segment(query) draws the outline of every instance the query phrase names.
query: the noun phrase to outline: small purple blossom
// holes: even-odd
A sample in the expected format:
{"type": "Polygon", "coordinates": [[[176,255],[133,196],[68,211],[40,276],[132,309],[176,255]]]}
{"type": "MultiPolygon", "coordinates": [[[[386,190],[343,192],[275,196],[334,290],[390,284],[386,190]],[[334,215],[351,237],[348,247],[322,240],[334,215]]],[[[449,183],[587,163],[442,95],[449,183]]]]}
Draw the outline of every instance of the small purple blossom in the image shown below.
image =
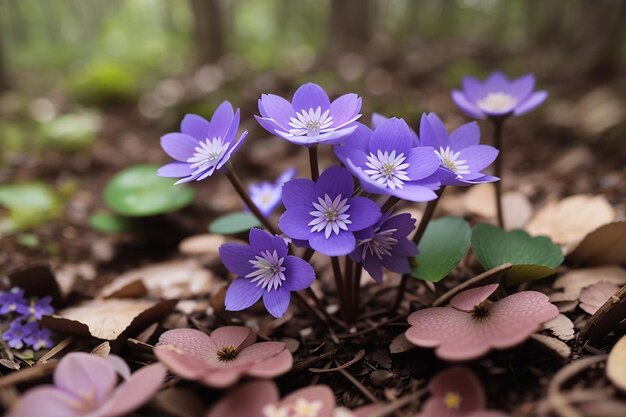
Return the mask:
{"type": "Polygon", "coordinates": [[[216,110],[210,122],[200,116],[193,114],[187,114],[182,120],[180,133],[170,133],[161,137],[161,146],[166,153],[177,161],[163,166],[158,170],[157,175],[164,177],[181,178],[176,184],[192,181],[200,181],[210,176],[224,166],[243,143],[247,135],[247,130],[235,141],[235,137],[239,129],[240,115],[239,108],[234,113],[232,105],[228,101],[224,101],[216,110]]]}
{"type": "Polygon", "coordinates": [[[8,346],[14,349],[22,349],[25,345],[27,338],[39,330],[39,328],[36,322],[31,322],[25,323],[20,319],[15,319],[9,324],[9,328],[2,334],[3,339],[7,342],[8,346]]]}
{"type": "Polygon", "coordinates": [[[50,349],[53,345],[52,341],[50,337],[52,333],[47,329],[38,329],[23,339],[26,344],[27,345],[33,348],[33,350],[37,351],[41,349],[50,349]]]}
{"type": "Polygon", "coordinates": [[[27,306],[28,303],[24,296],[24,290],[15,286],[12,290],[0,292],[0,315],[5,315],[10,314],[17,311],[19,307],[27,306]]]}
{"type": "Polygon", "coordinates": [[[365,270],[373,277],[376,282],[381,283],[383,279],[383,267],[398,273],[410,273],[411,269],[408,257],[416,256],[418,252],[417,248],[407,237],[414,229],[415,221],[407,212],[393,216],[388,211],[374,226],[355,233],[357,240],[357,246],[350,256],[354,261],[362,263],[365,270]]]}
{"type": "Polygon", "coordinates": [[[240,311],[253,305],[262,297],[268,312],[275,317],[282,317],[290,304],[290,291],[298,291],[308,288],[315,279],[315,273],[311,265],[299,258],[288,254],[287,244],[280,236],[273,236],[264,231],[253,228],[250,232],[249,237],[250,245],[235,243],[228,243],[221,245],[219,251],[222,262],[237,277],[228,288],[225,299],[226,309],[230,311],[240,311]]]}
{"type": "Polygon", "coordinates": [[[260,125],[272,134],[277,135],[291,142],[299,145],[312,146],[319,144],[334,144],[338,143],[355,129],[355,121],[360,117],[361,99],[355,94],[344,94],[331,103],[327,94],[319,85],[312,83],[307,83],[297,89],[291,103],[283,98],[272,94],[263,94],[258,102],[259,111],[261,116],[255,116],[260,125]]]}
{"type": "Polygon", "coordinates": [[[279,227],[285,235],[293,239],[308,241],[311,248],[323,254],[330,256],[336,256],[347,255],[356,248],[356,240],[354,233],[374,225],[381,216],[380,209],[372,200],[362,197],[352,197],[354,190],[354,181],[348,170],[341,167],[335,166],[325,170],[316,182],[306,179],[297,179],[287,182],[283,189],[283,200],[286,210],[279,220],[279,227]]]}
{"type": "Polygon", "coordinates": [[[259,209],[263,215],[268,216],[272,213],[275,208],[280,204],[282,195],[282,186],[288,181],[292,179],[295,175],[295,168],[291,167],[279,177],[275,183],[267,181],[255,184],[251,184],[248,189],[250,197],[259,209]]]}
{"type": "Polygon", "coordinates": [[[33,317],[37,319],[37,320],[41,320],[43,315],[49,315],[54,312],[54,308],[50,304],[53,297],[47,296],[36,300],[31,300],[30,304],[26,304],[18,305],[16,312],[21,315],[25,317],[33,317]]]}
{"type": "MultiPolygon", "coordinates": [[[[371,129],[375,131],[380,125],[389,119],[389,118],[378,113],[373,113],[371,119],[371,129]]],[[[417,133],[411,128],[410,128],[412,139],[413,147],[418,146],[419,146],[419,139],[417,133]]]]}
{"type": "Polygon", "coordinates": [[[464,124],[448,135],[444,124],[436,114],[432,113],[422,115],[420,126],[420,139],[422,145],[434,148],[436,156],[440,159],[441,165],[436,175],[443,185],[450,185],[461,186],[481,183],[498,181],[499,178],[482,173],[481,171],[491,165],[498,155],[498,149],[488,145],[480,145],[480,130],[476,122],[464,124]]]}
{"type": "Polygon", "coordinates": [[[482,119],[489,117],[505,117],[511,115],[519,116],[532,110],[541,104],[547,97],[547,91],[534,91],[535,83],[534,75],[528,74],[510,81],[501,71],[494,71],[484,82],[470,76],[464,77],[462,81],[462,90],[453,90],[451,94],[452,99],[459,108],[470,117],[482,119]]]}
{"type": "Polygon", "coordinates": [[[403,119],[391,118],[381,123],[374,132],[363,125],[359,124],[356,131],[346,139],[344,145],[335,147],[335,152],[337,156],[351,171],[359,180],[362,188],[368,192],[378,194],[387,194],[409,201],[420,202],[433,200],[437,198],[435,191],[440,187],[439,180],[433,175],[442,164],[431,146],[413,146],[414,137],[409,127],[403,119]]]}

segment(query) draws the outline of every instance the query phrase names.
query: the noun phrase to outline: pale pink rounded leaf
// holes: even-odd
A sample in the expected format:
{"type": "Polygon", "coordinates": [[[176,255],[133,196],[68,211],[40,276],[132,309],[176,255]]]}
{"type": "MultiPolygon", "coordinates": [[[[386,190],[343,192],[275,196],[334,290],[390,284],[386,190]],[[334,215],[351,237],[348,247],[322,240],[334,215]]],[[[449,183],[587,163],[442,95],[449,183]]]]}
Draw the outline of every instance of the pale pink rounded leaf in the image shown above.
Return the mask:
{"type": "Polygon", "coordinates": [[[476,306],[487,300],[497,289],[499,285],[497,284],[490,284],[490,285],[474,288],[461,292],[451,299],[450,304],[455,308],[462,311],[469,312],[473,310],[475,306],[476,306]]]}
{"type": "Polygon", "coordinates": [[[278,404],[282,407],[286,406],[292,409],[295,415],[307,415],[304,410],[317,410],[317,414],[310,413],[318,417],[331,417],[336,406],[335,397],[330,388],[324,385],[318,385],[297,390],[286,397],[278,404]],[[298,414],[298,408],[303,409],[298,414]]]}
{"type": "Polygon", "coordinates": [[[214,355],[218,348],[213,341],[207,334],[195,329],[175,329],[164,332],[160,337],[158,345],[173,345],[182,350],[195,357],[208,359],[209,357],[214,355]]]}
{"type": "Polygon", "coordinates": [[[621,288],[617,285],[610,282],[603,281],[582,289],[579,298],[580,306],[584,311],[592,315],[596,313],[604,303],[605,303],[621,288]]]}
{"type": "Polygon", "coordinates": [[[182,378],[194,380],[198,379],[204,376],[209,369],[208,364],[202,359],[191,355],[173,345],[156,345],[153,351],[158,360],[166,366],[171,371],[182,378]]]}
{"type": "Polygon", "coordinates": [[[263,408],[268,405],[277,404],[279,399],[279,395],[278,390],[273,382],[269,381],[253,381],[234,388],[223,398],[209,410],[205,417],[263,417],[263,408]]]}
{"type": "Polygon", "coordinates": [[[239,350],[244,348],[252,344],[256,341],[256,334],[250,329],[246,327],[236,326],[225,326],[214,330],[211,334],[211,338],[218,347],[232,346],[239,350]]]}
{"type": "Polygon", "coordinates": [[[273,378],[289,371],[293,365],[293,356],[285,347],[282,352],[275,356],[262,362],[255,364],[248,370],[247,374],[253,377],[262,378],[273,378]]]}
{"type": "Polygon", "coordinates": [[[481,410],[485,407],[486,401],[484,391],[478,378],[468,368],[459,366],[450,368],[443,371],[436,375],[431,381],[428,386],[431,396],[424,405],[421,416],[425,417],[447,417],[464,416],[474,411],[481,410]]]}

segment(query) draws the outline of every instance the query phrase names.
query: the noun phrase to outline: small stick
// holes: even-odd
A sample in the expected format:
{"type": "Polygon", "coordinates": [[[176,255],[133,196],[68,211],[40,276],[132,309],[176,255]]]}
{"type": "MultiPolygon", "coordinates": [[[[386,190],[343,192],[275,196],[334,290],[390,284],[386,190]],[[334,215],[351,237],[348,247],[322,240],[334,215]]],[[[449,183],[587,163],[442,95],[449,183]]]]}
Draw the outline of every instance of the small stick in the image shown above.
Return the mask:
{"type": "Polygon", "coordinates": [[[57,366],[59,361],[57,360],[52,360],[45,363],[21,370],[11,374],[1,377],[0,378],[0,389],[20,383],[38,379],[42,377],[47,376],[53,373],[57,366]]]}
{"type": "Polygon", "coordinates": [[[346,301],[342,276],[341,270],[338,257],[331,257],[331,262],[333,274],[338,295],[340,304],[340,308],[344,321],[348,321],[346,314],[346,301]]]}
{"type": "Polygon", "coordinates": [[[246,205],[252,212],[255,216],[264,226],[269,232],[275,235],[281,234],[278,231],[264,215],[260,211],[256,205],[251,199],[243,185],[241,181],[233,169],[231,169],[226,172],[227,179],[228,178],[238,194],[243,201],[246,205]]]}
{"type": "Polygon", "coordinates": [[[494,143],[499,152],[495,162],[495,176],[501,179],[495,182],[496,199],[496,203],[498,224],[500,228],[504,229],[504,222],[502,204],[502,167],[503,163],[502,140],[502,128],[505,118],[497,117],[492,118],[494,129],[494,143]]]}
{"type": "Polygon", "coordinates": [[[383,214],[386,213],[401,200],[399,198],[394,196],[390,196],[380,209],[383,214]]]}
{"type": "MultiPolygon", "coordinates": [[[[338,373],[339,372],[347,379],[362,393],[369,399],[374,403],[379,403],[379,401],[374,395],[371,391],[370,391],[361,383],[348,372],[344,369],[338,369],[338,373]]],[[[337,361],[334,363],[338,365],[337,361]]]]}
{"type": "Polygon", "coordinates": [[[340,370],[345,369],[358,362],[365,356],[365,350],[361,349],[357,353],[354,358],[347,362],[334,368],[309,368],[309,371],[313,373],[327,373],[336,372],[340,370]]]}
{"type": "Polygon", "coordinates": [[[344,269],[344,277],[345,291],[348,303],[347,307],[348,313],[348,324],[352,324],[354,322],[355,314],[355,308],[354,304],[355,296],[353,281],[353,268],[354,264],[349,256],[345,256],[344,269]]]}
{"type": "Polygon", "coordinates": [[[360,301],[361,295],[360,286],[362,270],[363,268],[361,263],[357,263],[354,269],[353,283],[354,299],[354,316],[357,317],[360,306],[360,301]]]}
{"type": "Polygon", "coordinates": [[[508,263],[505,263],[482,273],[466,281],[461,283],[442,295],[433,302],[432,306],[435,307],[443,305],[456,295],[466,289],[472,288],[478,285],[486,282],[495,281],[500,274],[512,268],[512,264],[508,263]]]}

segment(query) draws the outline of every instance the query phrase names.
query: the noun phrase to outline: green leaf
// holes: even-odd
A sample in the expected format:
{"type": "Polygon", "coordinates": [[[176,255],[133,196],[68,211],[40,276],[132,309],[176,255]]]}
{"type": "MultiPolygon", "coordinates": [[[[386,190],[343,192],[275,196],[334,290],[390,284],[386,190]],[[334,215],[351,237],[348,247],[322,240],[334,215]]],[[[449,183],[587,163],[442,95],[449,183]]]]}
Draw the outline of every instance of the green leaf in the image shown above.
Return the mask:
{"type": "Polygon", "coordinates": [[[44,145],[49,147],[60,148],[70,151],[83,149],[89,147],[95,140],[97,135],[100,130],[101,123],[98,115],[93,113],[78,113],[76,114],[65,114],[42,125],[42,132],[45,140],[44,145]]]}
{"type": "Polygon", "coordinates": [[[518,230],[507,232],[495,226],[486,224],[478,224],[473,228],[472,237],[472,243],[476,257],[485,269],[490,269],[507,262],[514,265],[505,275],[507,282],[513,284],[535,280],[552,275],[564,259],[561,249],[546,237],[532,237],[522,230],[518,230]]]}
{"type": "Polygon", "coordinates": [[[434,282],[437,282],[449,274],[458,264],[469,249],[472,234],[470,225],[463,219],[458,217],[445,217],[429,223],[419,245],[420,253],[416,258],[417,266],[412,270],[412,275],[417,278],[434,282]]]}
{"type": "Polygon", "coordinates": [[[261,226],[261,224],[253,214],[248,212],[238,212],[232,213],[220,217],[212,222],[209,226],[209,231],[210,233],[226,235],[244,232],[252,228],[261,226]]]}
{"type": "Polygon", "coordinates": [[[120,233],[135,230],[136,226],[135,222],[130,218],[107,213],[94,213],[89,220],[89,225],[95,230],[106,233],[120,233]]]}
{"type": "Polygon", "coordinates": [[[191,203],[195,194],[193,190],[182,186],[174,185],[175,180],[168,178],[159,177],[155,174],[159,166],[153,165],[137,165],[128,168],[115,175],[106,186],[103,195],[105,201],[109,208],[118,214],[131,217],[144,217],[162,214],[177,210],[191,203]]]}
{"type": "Polygon", "coordinates": [[[0,205],[8,209],[10,213],[9,218],[3,219],[0,223],[0,234],[32,229],[45,222],[57,216],[60,211],[60,203],[59,199],[51,189],[47,185],[37,182],[27,182],[25,183],[20,183],[0,185],[0,205]]]}

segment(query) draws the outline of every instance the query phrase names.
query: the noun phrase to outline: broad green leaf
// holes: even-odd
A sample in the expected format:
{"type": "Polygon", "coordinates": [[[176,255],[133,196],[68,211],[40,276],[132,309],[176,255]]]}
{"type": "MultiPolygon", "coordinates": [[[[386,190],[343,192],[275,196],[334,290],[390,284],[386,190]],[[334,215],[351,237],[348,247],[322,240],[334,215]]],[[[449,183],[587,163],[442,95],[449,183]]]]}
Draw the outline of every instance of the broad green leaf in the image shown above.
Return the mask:
{"type": "Polygon", "coordinates": [[[89,224],[92,228],[101,232],[110,233],[120,233],[133,230],[137,227],[134,221],[130,218],[107,213],[94,213],[89,220],[89,224]]]}
{"type": "Polygon", "coordinates": [[[0,185],[0,205],[8,209],[10,213],[8,218],[4,219],[0,222],[0,234],[23,230],[30,230],[47,221],[57,216],[60,211],[60,203],[59,199],[51,189],[46,185],[38,182],[28,182],[24,183],[19,183],[0,185]]]}
{"type": "Polygon", "coordinates": [[[174,185],[175,180],[168,178],[157,177],[156,172],[158,167],[154,165],[137,165],[128,168],[115,175],[106,186],[103,195],[105,201],[109,208],[118,214],[131,217],[144,217],[162,214],[177,210],[191,203],[195,194],[193,190],[179,185],[174,185]]]}
{"type": "Polygon", "coordinates": [[[472,243],[475,255],[484,268],[490,269],[505,263],[510,263],[514,266],[505,274],[507,282],[512,284],[531,281],[552,275],[564,259],[561,249],[546,237],[531,237],[525,231],[519,230],[507,232],[495,226],[486,224],[478,224],[473,228],[472,237],[472,243]]]}
{"type": "Polygon", "coordinates": [[[456,267],[468,250],[470,246],[472,232],[469,225],[464,219],[456,217],[445,217],[430,222],[420,242],[419,247],[420,253],[416,258],[417,266],[412,270],[412,275],[417,278],[434,282],[437,282],[446,276],[456,267]]]}
{"type": "Polygon", "coordinates": [[[209,231],[210,233],[226,235],[244,232],[252,228],[261,226],[261,224],[253,214],[248,212],[238,212],[232,213],[220,217],[212,222],[209,226],[209,231]]]}
{"type": "Polygon", "coordinates": [[[100,128],[100,119],[97,114],[91,113],[79,113],[75,114],[66,114],[42,125],[42,130],[45,140],[44,145],[50,147],[61,148],[65,150],[79,150],[89,147],[95,140],[100,128]]]}

